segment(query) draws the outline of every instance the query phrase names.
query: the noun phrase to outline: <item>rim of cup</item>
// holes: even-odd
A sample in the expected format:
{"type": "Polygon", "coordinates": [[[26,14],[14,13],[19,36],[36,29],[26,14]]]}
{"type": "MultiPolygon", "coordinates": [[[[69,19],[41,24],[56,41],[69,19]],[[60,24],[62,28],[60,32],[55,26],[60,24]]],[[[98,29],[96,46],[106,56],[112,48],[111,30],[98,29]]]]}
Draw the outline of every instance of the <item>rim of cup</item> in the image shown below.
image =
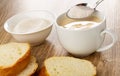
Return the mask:
{"type": "MultiPolygon", "coordinates": [[[[98,16],[102,15],[100,16],[103,16],[102,20],[100,22],[96,23],[94,27],[84,30],[80,29],[76,30],[74,29],[67,29],[63,27],[58,24],[58,18],[62,16],[64,14],[66,13],[63,13],[61,14],[56,18],[55,25],[56,26],[62,29],[72,31],[79,31],[77,30],[81,31],[84,31],[91,30],[95,28],[101,24],[105,21],[106,21],[106,18],[104,14],[100,11],[96,10],[95,12],[98,12],[96,13],[101,15],[99,15],[98,16]]],[[[76,22],[80,23],[78,22],[84,22],[82,21],[76,21],[76,22]]],[[[94,15],[94,14],[93,13],[93,15],[94,15]]]]}
{"type": "Polygon", "coordinates": [[[42,31],[46,30],[47,29],[53,25],[55,21],[54,19],[55,19],[55,15],[50,11],[46,10],[28,10],[30,11],[26,11],[19,13],[16,14],[7,19],[4,24],[4,28],[8,33],[15,34],[23,35],[32,34],[42,31]],[[52,15],[50,16],[54,18],[52,20],[51,20],[49,25],[48,25],[44,28],[38,31],[27,33],[17,33],[13,32],[6,28],[10,27],[9,26],[8,21],[17,16],[20,15],[27,13],[31,13],[29,12],[44,12],[50,15],[52,15]]]}

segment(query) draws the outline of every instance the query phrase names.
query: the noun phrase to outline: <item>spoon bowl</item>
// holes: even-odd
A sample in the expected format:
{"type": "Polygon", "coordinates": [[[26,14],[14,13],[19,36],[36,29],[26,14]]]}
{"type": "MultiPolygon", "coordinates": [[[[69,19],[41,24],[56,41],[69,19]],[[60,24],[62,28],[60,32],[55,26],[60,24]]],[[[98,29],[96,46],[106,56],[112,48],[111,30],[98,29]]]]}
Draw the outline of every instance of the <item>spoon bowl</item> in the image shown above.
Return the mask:
{"type": "Polygon", "coordinates": [[[98,0],[95,5],[94,8],[92,8],[88,6],[87,7],[87,3],[81,3],[74,6],[67,11],[66,14],[67,17],[73,19],[77,19],[78,20],[79,19],[86,18],[90,16],[95,12],[97,7],[103,0],[98,0]]]}

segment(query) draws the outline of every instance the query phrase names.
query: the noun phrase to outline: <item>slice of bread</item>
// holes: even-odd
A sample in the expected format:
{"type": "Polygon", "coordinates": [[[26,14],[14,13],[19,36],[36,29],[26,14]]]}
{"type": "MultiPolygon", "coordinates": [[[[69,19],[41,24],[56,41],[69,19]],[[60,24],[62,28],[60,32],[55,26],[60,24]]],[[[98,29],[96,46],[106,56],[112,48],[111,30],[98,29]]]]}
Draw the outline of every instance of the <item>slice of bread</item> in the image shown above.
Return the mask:
{"type": "Polygon", "coordinates": [[[25,69],[28,64],[30,60],[30,45],[27,43],[20,43],[10,42],[12,43],[8,43],[6,44],[0,45],[0,76],[15,76],[20,73],[23,69],[25,69]]]}
{"type": "Polygon", "coordinates": [[[34,74],[38,66],[38,64],[36,62],[36,58],[32,56],[31,57],[30,62],[26,68],[18,75],[16,76],[30,76],[34,74]]]}
{"type": "Polygon", "coordinates": [[[48,58],[46,61],[45,59],[44,66],[41,70],[39,76],[95,76],[96,74],[96,69],[93,64],[89,61],[81,59],[70,57],[50,57],[52,58],[48,58]]]}

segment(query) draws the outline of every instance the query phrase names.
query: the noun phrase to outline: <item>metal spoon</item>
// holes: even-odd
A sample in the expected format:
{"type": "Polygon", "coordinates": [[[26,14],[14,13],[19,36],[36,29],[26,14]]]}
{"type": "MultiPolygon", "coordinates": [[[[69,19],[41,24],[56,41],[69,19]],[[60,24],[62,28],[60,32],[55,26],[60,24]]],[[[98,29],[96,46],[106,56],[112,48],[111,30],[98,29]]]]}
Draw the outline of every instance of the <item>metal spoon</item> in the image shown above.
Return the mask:
{"type": "Polygon", "coordinates": [[[95,4],[94,8],[91,8],[87,6],[87,3],[81,3],[74,6],[67,11],[66,14],[67,17],[73,19],[80,19],[85,18],[90,16],[95,12],[97,7],[103,0],[98,0],[95,4]]]}

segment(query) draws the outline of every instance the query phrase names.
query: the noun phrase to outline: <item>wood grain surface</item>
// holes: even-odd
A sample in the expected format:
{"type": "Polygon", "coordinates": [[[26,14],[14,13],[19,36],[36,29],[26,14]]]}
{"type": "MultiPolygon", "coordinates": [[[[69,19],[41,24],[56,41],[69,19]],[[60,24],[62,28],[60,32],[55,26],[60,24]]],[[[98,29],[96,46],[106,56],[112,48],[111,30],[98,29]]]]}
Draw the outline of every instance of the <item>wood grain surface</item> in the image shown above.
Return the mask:
{"type": "MultiPolygon", "coordinates": [[[[97,76],[120,76],[120,38],[119,40],[120,34],[120,0],[104,0],[104,2],[97,8],[100,10],[105,14],[107,21],[107,28],[109,28],[115,31],[118,35],[118,40],[116,44],[110,49],[104,52],[98,53],[97,52],[92,54],[92,55],[82,58],[85,59],[90,60],[97,68],[97,76]]],[[[9,42],[14,41],[13,37],[4,30],[3,26],[5,21],[10,17],[20,12],[30,10],[48,10],[52,11],[57,17],[60,13],[64,12],[73,5],[74,5],[77,3],[84,2],[88,2],[92,4],[92,3],[96,1],[97,0],[0,0],[0,44],[8,43],[9,42]]],[[[43,65],[43,61],[47,58],[51,57],[52,56],[71,56],[60,44],[58,40],[58,39],[55,28],[53,26],[53,29],[51,33],[44,43],[40,45],[32,47],[31,49],[32,55],[34,55],[37,59],[38,64],[39,62],[39,67],[36,73],[35,72],[35,76],[37,76],[40,70],[40,69],[43,65]]],[[[104,43],[105,45],[111,42],[111,39],[107,36],[104,43]]]]}

